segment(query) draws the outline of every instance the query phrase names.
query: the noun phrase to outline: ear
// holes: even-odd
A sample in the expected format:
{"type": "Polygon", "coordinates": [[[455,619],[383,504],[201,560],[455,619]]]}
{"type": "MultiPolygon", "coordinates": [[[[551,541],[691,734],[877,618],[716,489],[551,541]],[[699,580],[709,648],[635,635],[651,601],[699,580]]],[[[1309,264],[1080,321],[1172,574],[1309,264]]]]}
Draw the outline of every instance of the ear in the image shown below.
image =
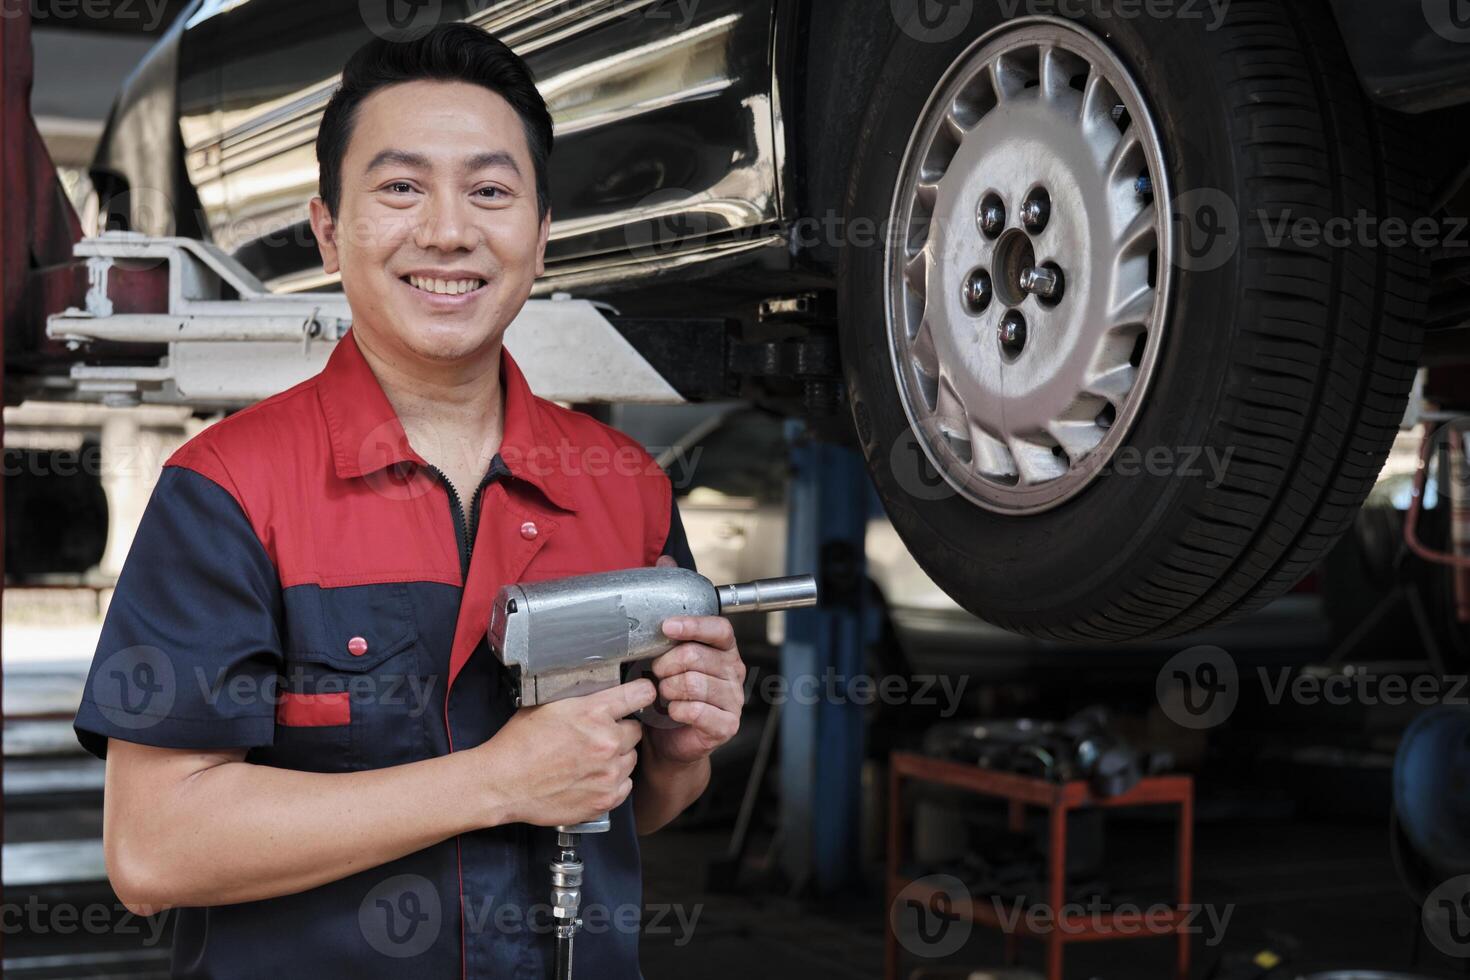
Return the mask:
{"type": "Polygon", "coordinates": [[[335,220],[321,197],[312,197],[309,203],[309,219],[322,259],[325,273],[332,274],[340,271],[339,255],[337,241],[337,228],[335,220]]]}
{"type": "Polygon", "coordinates": [[[548,206],[547,212],[541,222],[538,238],[538,251],[536,275],[539,279],[545,272],[545,252],[549,237],[549,231],[551,223],[551,210],[548,206]]]}

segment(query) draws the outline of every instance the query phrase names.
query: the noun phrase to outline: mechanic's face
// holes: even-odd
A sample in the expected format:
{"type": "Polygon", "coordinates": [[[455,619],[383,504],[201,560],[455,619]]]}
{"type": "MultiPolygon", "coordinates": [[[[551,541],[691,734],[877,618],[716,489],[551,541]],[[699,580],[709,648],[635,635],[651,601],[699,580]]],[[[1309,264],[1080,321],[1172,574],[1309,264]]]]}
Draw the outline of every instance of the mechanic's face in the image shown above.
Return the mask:
{"type": "Polygon", "coordinates": [[[502,334],[527,299],[534,279],[542,273],[550,218],[538,219],[534,170],[521,119],[502,97],[481,87],[459,82],[415,81],[382,88],[361,102],[341,169],[341,200],[334,218],[319,197],[311,202],[311,217],[327,273],[339,271],[358,335],[368,334],[380,344],[400,346],[430,361],[450,361],[497,349],[502,334]]]}

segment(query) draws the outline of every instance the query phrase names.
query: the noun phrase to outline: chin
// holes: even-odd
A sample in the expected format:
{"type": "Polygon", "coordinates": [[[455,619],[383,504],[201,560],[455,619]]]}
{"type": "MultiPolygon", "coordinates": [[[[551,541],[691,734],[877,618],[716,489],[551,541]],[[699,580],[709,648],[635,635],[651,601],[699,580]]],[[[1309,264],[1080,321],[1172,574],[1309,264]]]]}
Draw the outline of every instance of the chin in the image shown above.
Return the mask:
{"type": "Polygon", "coordinates": [[[458,320],[435,320],[427,322],[421,320],[402,333],[402,343],[421,356],[435,360],[456,360],[470,355],[483,348],[491,339],[491,333],[484,328],[483,324],[458,320]]]}

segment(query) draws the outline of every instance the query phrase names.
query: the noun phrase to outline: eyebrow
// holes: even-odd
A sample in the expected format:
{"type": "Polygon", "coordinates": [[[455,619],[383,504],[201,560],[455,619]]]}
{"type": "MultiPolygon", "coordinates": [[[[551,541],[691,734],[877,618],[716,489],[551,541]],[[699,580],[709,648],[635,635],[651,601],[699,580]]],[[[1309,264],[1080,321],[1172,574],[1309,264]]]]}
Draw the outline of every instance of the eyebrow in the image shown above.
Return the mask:
{"type": "Polygon", "coordinates": [[[398,149],[384,149],[374,156],[366,168],[366,172],[371,172],[385,165],[397,165],[423,169],[428,169],[430,164],[427,158],[420,154],[398,149]]]}
{"type": "Polygon", "coordinates": [[[522,176],[520,170],[513,156],[505,151],[491,151],[477,154],[468,158],[465,162],[463,168],[466,173],[497,167],[506,167],[518,177],[522,176]]]}
{"type": "MultiPolygon", "coordinates": [[[[432,166],[426,156],[410,151],[395,149],[384,149],[374,156],[366,168],[369,173],[383,166],[396,165],[428,170],[432,166]]],[[[512,155],[505,151],[490,151],[476,154],[465,159],[462,168],[464,172],[469,173],[494,167],[505,167],[512,171],[517,177],[521,177],[520,169],[512,155]]]]}

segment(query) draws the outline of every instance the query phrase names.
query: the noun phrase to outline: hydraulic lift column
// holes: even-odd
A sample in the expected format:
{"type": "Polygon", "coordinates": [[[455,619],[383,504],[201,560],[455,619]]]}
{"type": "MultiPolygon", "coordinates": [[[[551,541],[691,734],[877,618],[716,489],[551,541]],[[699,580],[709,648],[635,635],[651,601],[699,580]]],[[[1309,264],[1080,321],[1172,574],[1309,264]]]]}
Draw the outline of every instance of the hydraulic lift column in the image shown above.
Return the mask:
{"type": "Polygon", "coordinates": [[[793,472],[788,501],[787,572],[818,570],[820,606],[787,612],[781,663],[786,699],[782,706],[780,763],[782,856],[783,869],[795,887],[829,895],[856,876],[852,856],[860,851],[861,776],[864,754],[864,707],[847,695],[847,685],[867,670],[865,654],[868,642],[864,539],[874,497],[862,457],[855,450],[805,439],[801,422],[788,422],[793,472]]]}

